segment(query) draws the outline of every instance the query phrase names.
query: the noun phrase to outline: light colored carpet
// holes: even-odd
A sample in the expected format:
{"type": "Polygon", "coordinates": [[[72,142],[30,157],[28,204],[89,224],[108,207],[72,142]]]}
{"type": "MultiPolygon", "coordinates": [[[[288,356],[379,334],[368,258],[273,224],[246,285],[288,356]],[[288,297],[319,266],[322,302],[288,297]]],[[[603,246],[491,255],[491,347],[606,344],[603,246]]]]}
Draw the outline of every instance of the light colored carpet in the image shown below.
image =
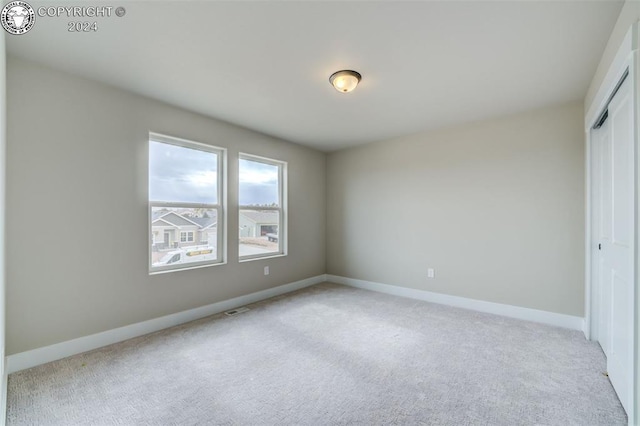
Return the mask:
{"type": "Polygon", "coordinates": [[[597,344],[589,342],[578,332],[330,284],[322,284],[250,306],[252,310],[234,317],[219,315],[9,375],[8,425],[321,425],[332,424],[531,425],[627,425],[626,416],[604,372],[605,359],[597,344]]]}

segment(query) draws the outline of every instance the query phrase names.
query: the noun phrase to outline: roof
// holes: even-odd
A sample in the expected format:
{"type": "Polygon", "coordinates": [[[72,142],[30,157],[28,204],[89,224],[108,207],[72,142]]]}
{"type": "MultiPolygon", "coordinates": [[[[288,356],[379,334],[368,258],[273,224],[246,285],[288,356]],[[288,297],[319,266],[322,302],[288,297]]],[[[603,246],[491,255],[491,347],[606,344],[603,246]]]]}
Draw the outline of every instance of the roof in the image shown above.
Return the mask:
{"type": "MultiPolygon", "coordinates": [[[[160,222],[164,222],[169,225],[179,227],[196,225],[200,229],[205,229],[217,224],[217,211],[213,210],[206,211],[207,217],[198,217],[184,216],[174,211],[159,210],[153,213],[152,218],[152,224],[160,225],[160,222]]],[[[250,221],[261,224],[278,224],[279,220],[278,215],[278,211],[253,211],[241,210],[240,214],[250,221]]]]}
{"type": "Polygon", "coordinates": [[[198,226],[198,224],[186,218],[185,217],[174,212],[170,212],[160,216],[156,219],[152,221],[157,223],[158,219],[178,227],[189,226],[194,226],[194,225],[198,226]]]}
{"type": "Polygon", "coordinates": [[[160,210],[153,213],[152,216],[152,223],[159,225],[161,221],[177,227],[190,226],[196,226],[200,229],[204,229],[214,225],[217,221],[217,212],[214,210],[208,210],[204,213],[209,217],[193,217],[181,214],[175,211],[160,210]]]}
{"type": "Polygon", "coordinates": [[[268,224],[276,224],[279,222],[278,217],[278,211],[248,211],[244,210],[239,213],[244,216],[251,221],[255,223],[268,224]]]}
{"type": "Polygon", "coordinates": [[[217,214],[214,210],[214,214],[213,217],[199,218],[190,218],[190,220],[198,224],[203,229],[211,226],[217,223],[217,214]]]}

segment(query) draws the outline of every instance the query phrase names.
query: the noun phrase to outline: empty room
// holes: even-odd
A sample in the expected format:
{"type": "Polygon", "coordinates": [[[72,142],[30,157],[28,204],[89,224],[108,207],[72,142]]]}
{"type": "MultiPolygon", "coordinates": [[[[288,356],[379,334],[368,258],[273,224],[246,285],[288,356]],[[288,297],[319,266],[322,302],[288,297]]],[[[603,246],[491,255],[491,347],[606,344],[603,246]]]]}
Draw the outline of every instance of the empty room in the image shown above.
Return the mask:
{"type": "Polygon", "coordinates": [[[0,425],[640,425],[638,241],[640,78],[640,0],[467,1],[4,1],[0,15],[0,316],[0,425]]]}

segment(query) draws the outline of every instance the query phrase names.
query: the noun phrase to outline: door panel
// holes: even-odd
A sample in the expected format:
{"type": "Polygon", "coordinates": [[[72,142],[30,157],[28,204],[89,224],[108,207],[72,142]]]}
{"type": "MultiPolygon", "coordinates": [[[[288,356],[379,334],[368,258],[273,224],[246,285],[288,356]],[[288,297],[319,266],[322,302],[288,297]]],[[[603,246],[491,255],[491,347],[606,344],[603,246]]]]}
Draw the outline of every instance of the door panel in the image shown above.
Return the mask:
{"type": "Polygon", "coordinates": [[[612,361],[628,362],[627,353],[628,340],[630,325],[626,321],[629,317],[628,301],[630,297],[629,291],[630,287],[629,282],[622,277],[621,275],[614,271],[612,283],[612,298],[611,302],[612,310],[612,315],[611,322],[614,325],[611,330],[611,355],[612,361]]]}
{"type": "Polygon", "coordinates": [[[610,265],[606,263],[604,258],[602,255],[600,263],[600,299],[599,338],[599,342],[606,356],[610,357],[611,337],[611,300],[612,296],[611,285],[611,277],[612,273],[610,265]]]}
{"type": "Polygon", "coordinates": [[[613,241],[606,256],[610,259],[613,274],[612,287],[611,349],[607,364],[611,381],[625,409],[630,413],[632,389],[633,317],[633,248],[631,242],[634,229],[633,218],[633,189],[634,185],[633,162],[633,109],[630,78],[626,79],[609,105],[609,110],[612,120],[611,138],[612,152],[612,211],[613,241]]]}
{"type": "Polygon", "coordinates": [[[613,217],[612,224],[613,244],[628,248],[631,244],[633,222],[632,221],[633,180],[632,171],[633,166],[631,152],[633,135],[631,126],[632,120],[632,109],[630,93],[620,93],[629,82],[625,82],[609,107],[612,117],[611,141],[613,158],[612,166],[613,180],[613,217]],[[623,96],[619,104],[615,102],[619,96],[623,96]]]}
{"type": "Polygon", "coordinates": [[[601,187],[602,191],[601,196],[600,213],[601,221],[600,226],[601,240],[609,242],[611,238],[612,220],[612,211],[611,206],[612,200],[611,151],[611,139],[610,120],[607,120],[599,130],[598,132],[601,138],[600,143],[601,147],[600,151],[601,159],[600,164],[601,166],[600,171],[601,187]]]}
{"type": "Polygon", "coordinates": [[[601,309],[599,301],[602,296],[602,259],[599,252],[599,248],[602,223],[602,192],[601,185],[602,175],[601,171],[602,155],[602,133],[598,130],[593,130],[591,140],[590,176],[591,196],[591,219],[590,223],[591,227],[592,243],[590,248],[591,258],[591,311],[590,338],[596,341],[600,341],[601,333],[602,319],[600,313],[601,309]]]}
{"type": "Polygon", "coordinates": [[[603,254],[611,243],[612,227],[612,208],[611,139],[610,120],[607,120],[594,134],[594,156],[599,157],[594,160],[598,167],[596,178],[599,190],[597,194],[598,198],[594,200],[594,215],[598,219],[594,236],[599,245],[600,249],[596,249],[598,269],[598,307],[598,340],[606,356],[609,357],[611,344],[611,292],[612,266],[609,258],[603,254]]]}
{"type": "Polygon", "coordinates": [[[600,157],[593,160],[598,169],[593,177],[597,182],[594,196],[593,215],[598,224],[594,230],[594,237],[601,246],[594,260],[598,265],[597,282],[595,288],[598,322],[598,339],[607,358],[607,368],[610,380],[625,410],[630,413],[631,407],[633,360],[633,308],[634,292],[633,288],[634,224],[634,177],[633,108],[630,79],[626,78],[608,106],[609,117],[601,127],[593,132],[593,155],[600,157]]]}

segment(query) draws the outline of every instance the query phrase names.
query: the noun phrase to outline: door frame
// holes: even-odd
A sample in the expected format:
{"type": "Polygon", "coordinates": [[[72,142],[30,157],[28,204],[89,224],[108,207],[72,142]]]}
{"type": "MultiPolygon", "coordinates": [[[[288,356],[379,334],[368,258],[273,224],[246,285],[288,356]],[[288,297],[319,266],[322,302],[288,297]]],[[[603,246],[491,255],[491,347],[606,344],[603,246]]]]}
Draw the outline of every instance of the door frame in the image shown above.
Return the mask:
{"type": "Polygon", "coordinates": [[[639,38],[638,29],[638,23],[634,23],[628,30],[606,75],[585,115],[585,180],[586,200],[585,223],[585,318],[583,326],[583,330],[587,339],[593,340],[597,339],[597,314],[594,310],[595,297],[593,293],[597,290],[592,283],[592,258],[596,242],[592,237],[592,187],[593,183],[591,178],[592,168],[592,144],[591,131],[596,121],[607,105],[617,85],[628,69],[633,99],[634,116],[633,127],[634,151],[634,211],[634,248],[633,283],[632,293],[634,301],[633,306],[633,318],[632,331],[633,335],[632,368],[633,383],[632,388],[632,403],[628,415],[629,425],[640,424],[640,379],[639,375],[640,363],[639,336],[640,328],[639,324],[640,290],[638,275],[640,260],[640,252],[638,248],[638,235],[640,228],[639,216],[640,162],[640,145],[638,141],[639,113],[639,95],[640,59],[638,53],[639,38]]]}

